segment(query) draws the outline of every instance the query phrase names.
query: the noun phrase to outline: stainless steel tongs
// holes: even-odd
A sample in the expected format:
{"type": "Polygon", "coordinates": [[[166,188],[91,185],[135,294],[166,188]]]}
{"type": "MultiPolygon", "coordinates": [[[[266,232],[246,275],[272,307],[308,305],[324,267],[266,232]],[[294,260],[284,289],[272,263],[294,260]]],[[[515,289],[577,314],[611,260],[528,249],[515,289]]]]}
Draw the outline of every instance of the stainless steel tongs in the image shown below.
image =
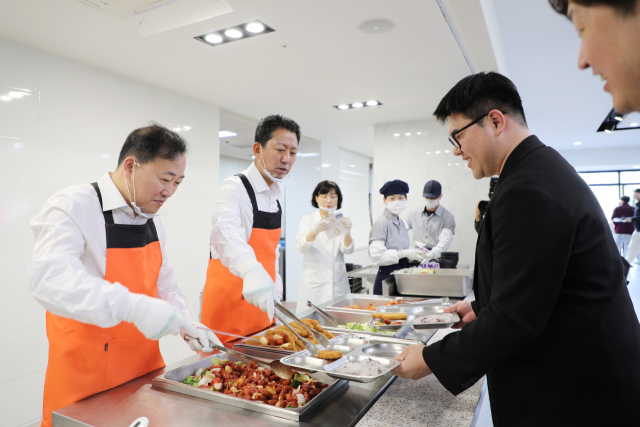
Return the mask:
{"type": "MultiPolygon", "coordinates": [[[[319,332],[309,327],[290,311],[283,306],[279,302],[274,302],[275,308],[294,320],[301,324],[303,328],[309,330],[316,340],[326,349],[330,344],[326,336],[319,332]]],[[[276,316],[286,327],[287,323],[281,319],[276,311],[276,316]]],[[[303,339],[300,337],[303,343],[308,340],[303,339]]],[[[315,347],[310,341],[309,344],[315,348],[315,347]]],[[[305,347],[309,348],[305,342],[305,347]]],[[[294,333],[297,335],[294,329],[294,333]]]]}

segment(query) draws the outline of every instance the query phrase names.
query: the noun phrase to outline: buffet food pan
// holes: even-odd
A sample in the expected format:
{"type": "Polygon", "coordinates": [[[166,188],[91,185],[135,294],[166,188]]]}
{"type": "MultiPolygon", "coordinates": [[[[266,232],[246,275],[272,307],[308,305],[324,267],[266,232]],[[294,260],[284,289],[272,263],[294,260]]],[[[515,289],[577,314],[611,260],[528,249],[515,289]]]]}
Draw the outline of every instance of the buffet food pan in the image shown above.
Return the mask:
{"type": "MultiPolygon", "coordinates": [[[[228,405],[295,421],[300,421],[340,388],[346,381],[334,378],[322,372],[312,374],[313,378],[330,385],[303,407],[287,409],[273,406],[255,401],[246,400],[241,398],[199,388],[181,383],[188,377],[195,374],[198,369],[209,367],[212,363],[211,358],[207,357],[197,362],[189,364],[165,373],[153,379],[151,384],[155,387],[228,405]]],[[[249,361],[238,356],[223,353],[213,354],[214,358],[238,362],[249,363],[249,361]]]]}
{"type": "Polygon", "coordinates": [[[473,284],[473,270],[469,269],[435,269],[433,274],[410,273],[411,269],[404,269],[393,272],[395,279],[397,292],[403,295],[436,296],[464,297],[471,292],[473,284]]]}
{"type": "Polygon", "coordinates": [[[399,339],[367,337],[361,334],[349,334],[329,340],[333,347],[343,346],[352,350],[344,353],[340,359],[333,361],[320,359],[312,356],[310,352],[306,350],[280,359],[282,363],[302,370],[315,370],[319,374],[323,372],[328,375],[335,378],[364,383],[371,382],[387,374],[401,363],[394,360],[394,356],[401,353],[410,343],[398,343],[399,339]],[[347,363],[356,363],[368,359],[378,362],[384,366],[384,370],[376,375],[352,375],[336,372],[337,368],[347,363]]]}
{"type": "MultiPolygon", "coordinates": [[[[392,322],[399,322],[402,324],[379,325],[375,323],[382,320],[371,317],[369,324],[374,327],[384,330],[392,330],[405,327],[410,327],[417,330],[432,329],[443,329],[451,327],[460,320],[460,319],[457,313],[445,313],[443,309],[447,306],[439,305],[432,305],[430,306],[422,306],[412,308],[406,311],[407,316],[407,320],[392,320],[392,322]],[[432,316],[437,314],[440,318],[444,317],[449,318],[444,322],[422,323],[416,320],[426,316],[432,316]]],[[[376,311],[380,312],[384,311],[376,311]]]]}
{"type": "Polygon", "coordinates": [[[368,296],[351,296],[326,307],[327,310],[336,310],[353,311],[361,313],[368,313],[375,310],[377,308],[391,302],[395,302],[395,298],[391,297],[385,297],[370,295],[368,296]],[[373,310],[366,310],[370,305],[374,305],[373,310]],[[357,306],[362,307],[359,309],[350,307],[357,306]]]}
{"type": "MultiPolygon", "coordinates": [[[[402,338],[411,328],[405,328],[405,330],[396,330],[391,333],[365,331],[342,328],[331,325],[321,316],[314,317],[317,319],[322,327],[334,334],[342,332],[343,333],[366,333],[366,334],[378,337],[391,337],[402,338]]],[[[350,323],[367,324],[371,317],[371,311],[343,310],[335,310],[325,309],[326,312],[341,321],[345,324],[350,323]]],[[[421,340],[420,338],[414,337],[410,338],[421,340]]]]}

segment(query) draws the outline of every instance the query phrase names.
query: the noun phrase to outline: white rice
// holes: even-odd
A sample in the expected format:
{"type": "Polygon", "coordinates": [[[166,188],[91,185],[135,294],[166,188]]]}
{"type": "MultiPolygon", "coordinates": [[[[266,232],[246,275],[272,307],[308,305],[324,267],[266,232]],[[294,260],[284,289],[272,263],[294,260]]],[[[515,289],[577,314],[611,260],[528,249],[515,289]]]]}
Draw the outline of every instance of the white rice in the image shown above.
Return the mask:
{"type": "Polygon", "coordinates": [[[438,314],[436,315],[430,315],[419,317],[414,319],[413,323],[429,324],[438,323],[449,323],[453,321],[451,314],[438,314]]]}
{"type": "Polygon", "coordinates": [[[376,376],[386,370],[385,366],[380,363],[376,361],[371,359],[367,359],[356,363],[348,363],[338,367],[336,370],[336,372],[349,375],[366,376],[368,377],[372,376],[376,376]]]}

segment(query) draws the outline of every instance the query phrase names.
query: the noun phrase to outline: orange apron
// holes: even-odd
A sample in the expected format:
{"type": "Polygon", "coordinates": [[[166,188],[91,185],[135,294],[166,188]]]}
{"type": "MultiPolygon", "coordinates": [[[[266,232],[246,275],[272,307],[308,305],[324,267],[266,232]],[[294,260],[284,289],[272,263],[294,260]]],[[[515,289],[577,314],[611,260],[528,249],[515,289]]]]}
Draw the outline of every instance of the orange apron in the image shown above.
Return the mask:
{"type": "MultiPolygon", "coordinates": [[[[245,301],[242,294],[243,282],[241,278],[234,275],[223,265],[219,259],[210,259],[207,271],[207,277],[202,299],[201,323],[211,328],[239,335],[247,336],[263,329],[273,323],[273,319],[269,319],[266,313],[245,301]]],[[[259,211],[254,191],[248,179],[242,174],[238,174],[250,198],[254,216],[251,234],[248,243],[254,251],[257,259],[275,282],[276,274],[276,250],[280,237],[281,220],[282,210],[278,200],[278,212],[272,213],[259,211]]],[[[219,337],[223,343],[236,339],[235,337],[220,335],[219,337]]]]}
{"type": "MultiPolygon", "coordinates": [[[[56,315],[46,312],[46,323],[49,346],[49,357],[45,380],[42,427],[51,427],[53,411],[105,390],[116,387],[133,379],[165,366],[157,341],[147,339],[132,323],[122,322],[115,327],[103,328],[56,315]]],[[[114,223],[112,211],[104,212],[107,248],[105,281],[120,283],[132,292],[157,297],[157,283],[162,262],[162,253],[154,223],[151,219],[144,225],[122,225],[114,223]]],[[[102,198],[97,183],[91,183],[96,191],[102,208],[102,198]]]]}

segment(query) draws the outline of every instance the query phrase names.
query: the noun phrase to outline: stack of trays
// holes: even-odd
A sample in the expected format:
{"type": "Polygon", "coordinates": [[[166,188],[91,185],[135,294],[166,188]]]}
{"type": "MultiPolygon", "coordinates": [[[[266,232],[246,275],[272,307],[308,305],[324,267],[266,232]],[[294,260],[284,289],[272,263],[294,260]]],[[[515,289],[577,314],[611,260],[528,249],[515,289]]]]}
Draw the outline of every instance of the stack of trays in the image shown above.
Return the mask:
{"type": "Polygon", "coordinates": [[[334,361],[325,360],[313,357],[309,351],[305,350],[280,359],[281,363],[300,369],[308,371],[321,372],[333,378],[365,383],[374,381],[387,374],[401,363],[394,360],[395,355],[402,353],[408,344],[399,343],[397,339],[390,338],[386,339],[354,333],[336,337],[330,340],[331,345],[326,350],[335,350],[343,352],[343,357],[334,361]],[[370,360],[380,363],[383,367],[383,371],[373,375],[354,375],[337,372],[338,367],[350,363],[362,362],[370,360]]]}

